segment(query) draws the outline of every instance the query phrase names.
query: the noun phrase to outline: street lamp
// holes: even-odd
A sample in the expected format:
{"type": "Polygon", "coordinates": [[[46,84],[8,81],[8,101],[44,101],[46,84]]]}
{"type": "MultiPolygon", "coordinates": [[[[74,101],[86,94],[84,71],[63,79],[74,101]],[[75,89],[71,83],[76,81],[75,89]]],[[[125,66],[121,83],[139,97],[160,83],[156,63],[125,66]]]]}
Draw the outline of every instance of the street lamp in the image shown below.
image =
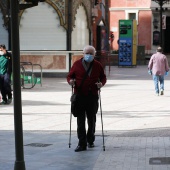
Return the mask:
{"type": "Polygon", "coordinates": [[[162,46],[162,14],[163,8],[162,8],[164,4],[167,4],[165,3],[170,2],[170,0],[151,0],[159,4],[160,8],[160,46],[162,46]]]}
{"type": "Polygon", "coordinates": [[[25,0],[26,4],[19,3],[19,0],[10,0],[8,3],[10,2],[9,8],[10,6],[11,22],[10,20],[11,28],[11,43],[13,59],[13,82],[14,106],[14,120],[15,140],[15,144],[16,158],[14,168],[14,170],[26,170],[24,158],[23,141],[23,136],[22,117],[22,109],[21,90],[20,70],[20,52],[19,33],[19,27],[18,14],[19,10],[23,10],[28,8],[33,7],[38,5],[38,2],[42,2],[46,0],[25,0]]]}

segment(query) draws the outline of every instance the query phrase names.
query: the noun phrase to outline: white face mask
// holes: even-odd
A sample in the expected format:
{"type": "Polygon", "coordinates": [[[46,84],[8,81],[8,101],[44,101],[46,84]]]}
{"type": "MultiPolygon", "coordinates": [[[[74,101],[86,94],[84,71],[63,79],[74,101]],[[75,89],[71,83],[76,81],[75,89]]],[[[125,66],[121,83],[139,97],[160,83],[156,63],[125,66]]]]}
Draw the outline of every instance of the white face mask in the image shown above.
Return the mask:
{"type": "Polygon", "coordinates": [[[0,51],[0,55],[4,55],[4,52],[2,51],[0,51]]]}

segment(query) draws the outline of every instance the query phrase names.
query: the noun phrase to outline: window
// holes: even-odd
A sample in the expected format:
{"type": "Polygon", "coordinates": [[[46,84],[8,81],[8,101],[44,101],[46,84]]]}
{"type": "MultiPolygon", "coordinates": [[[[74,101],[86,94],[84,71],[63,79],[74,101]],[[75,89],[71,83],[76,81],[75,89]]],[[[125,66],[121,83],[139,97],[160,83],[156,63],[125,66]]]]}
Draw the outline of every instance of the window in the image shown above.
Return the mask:
{"type": "Polygon", "coordinates": [[[134,20],[136,20],[136,13],[129,13],[129,19],[134,20]]]}
{"type": "Polygon", "coordinates": [[[138,12],[140,11],[136,10],[125,10],[125,16],[126,18],[124,19],[133,19],[137,20],[137,25],[138,23],[138,12]]]}

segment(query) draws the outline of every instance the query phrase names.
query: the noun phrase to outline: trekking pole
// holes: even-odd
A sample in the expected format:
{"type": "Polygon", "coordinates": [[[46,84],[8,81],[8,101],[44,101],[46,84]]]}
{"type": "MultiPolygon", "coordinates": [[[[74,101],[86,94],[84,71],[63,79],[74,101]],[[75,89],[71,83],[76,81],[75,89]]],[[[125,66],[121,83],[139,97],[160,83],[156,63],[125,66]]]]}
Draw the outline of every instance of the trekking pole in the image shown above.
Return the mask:
{"type": "Polygon", "coordinates": [[[71,146],[71,125],[72,117],[72,113],[70,111],[70,129],[69,142],[69,149],[71,146]]]}
{"type": "MultiPolygon", "coordinates": [[[[70,128],[69,141],[69,149],[71,146],[71,127],[72,117],[72,113],[70,108],[70,128]]],[[[73,85],[72,87],[72,95],[73,93],[73,85]]]]}
{"type": "Polygon", "coordinates": [[[101,121],[102,129],[103,143],[103,151],[105,151],[105,145],[104,142],[105,144],[104,140],[104,136],[103,127],[103,123],[102,112],[101,99],[101,94],[100,96],[101,89],[99,87],[99,101],[100,105],[101,117],[101,121]]]}

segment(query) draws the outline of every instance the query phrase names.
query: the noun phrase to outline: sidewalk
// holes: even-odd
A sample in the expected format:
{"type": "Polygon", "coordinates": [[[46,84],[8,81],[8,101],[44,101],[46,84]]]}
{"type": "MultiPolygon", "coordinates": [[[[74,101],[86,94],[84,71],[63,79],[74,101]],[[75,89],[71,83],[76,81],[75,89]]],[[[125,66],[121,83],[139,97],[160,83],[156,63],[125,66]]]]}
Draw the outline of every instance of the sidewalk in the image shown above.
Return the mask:
{"type": "MultiPolygon", "coordinates": [[[[76,126],[76,118],[72,117],[72,125],[71,148],[69,148],[70,106],[70,102],[71,88],[67,83],[65,78],[43,78],[43,86],[37,85],[32,89],[22,89],[23,135],[24,133],[24,155],[26,170],[116,170],[166,170],[170,169],[170,109],[169,101],[170,97],[170,75],[166,77],[165,84],[165,95],[161,96],[155,96],[152,78],[147,72],[147,65],[130,68],[120,68],[112,65],[110,75],[106,67],[106,72],[108,80],[106,85],[101,90],[101,95],[103,116],[105,140],[105,151],[103,151],[100,108],[97,116],[95,148],[89,149],[86,151],[75,153],[74,150],[77,145],[76,126]]],[[[0,105],[0,170],[14,170],[15,156],[14,125],[13,104],[9,105],[0,105]]]]}

